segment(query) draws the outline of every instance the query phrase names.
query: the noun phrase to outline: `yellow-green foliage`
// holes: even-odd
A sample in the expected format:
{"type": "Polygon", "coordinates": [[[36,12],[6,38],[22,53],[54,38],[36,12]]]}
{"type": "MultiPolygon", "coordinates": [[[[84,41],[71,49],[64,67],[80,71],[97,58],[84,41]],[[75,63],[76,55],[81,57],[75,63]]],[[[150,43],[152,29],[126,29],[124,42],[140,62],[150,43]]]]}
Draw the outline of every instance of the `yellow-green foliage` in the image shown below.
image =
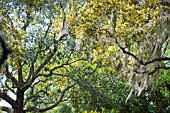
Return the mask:
{"type": "MultiPolygon", "coordinates": [[[[147,31],[152,31],[160,20],[159,16],[160,14],[160,5],[156,2],[158,1],[154,0],[150,1],[151,2],[146,1],[141,5],[133,2],[133,0],[95,0],[89,1],[87,0],[83,6],[79,5],[76,3],[70,3],[70,7],[68,8],[67,9],[67,25],[74,31],[76,35],[76,39],[82,41],[82,45],[81,46],[88,48],[89,52],[93,58],[92,57],[92,62],[96,62],[102,59],[102,63],[107,65],[109,64],[113,65],[117,65],[119,64],[117,63],[122,61],[117,57],[122,55],[119,49],[116,45],[114,40],[110,34],[112,34],[112,31],[110,23],[110,16],[112,12],[116,9],[117,10],[116,29],[116,36],[119,42],[120,41],[123,45],[128,44],[126,45],[134,44],[131,48],[139,46],[136,42],[142,41],[148,37],[145,36],[147,31]],[[120,60],[118,61],[117,58],[120,60]]],[[[114,70],[113,68],[109,68],[109,70],[114,70]]],[[[137,51],[136,54],[140,54],[137,51]]]]}

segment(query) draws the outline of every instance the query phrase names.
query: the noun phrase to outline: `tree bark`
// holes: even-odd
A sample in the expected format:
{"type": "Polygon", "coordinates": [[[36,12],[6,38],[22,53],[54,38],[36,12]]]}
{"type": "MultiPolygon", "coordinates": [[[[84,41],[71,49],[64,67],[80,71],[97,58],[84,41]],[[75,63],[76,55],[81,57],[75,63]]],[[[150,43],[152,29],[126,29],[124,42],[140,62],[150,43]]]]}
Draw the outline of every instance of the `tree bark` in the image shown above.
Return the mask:
{"type": "Polygon", "coordinates": [[[23,111],[24,105],[23,107],[24,99],[24,92],[18,92],[17,94],[16,105],[17,103],[17,108],[14,109],[14,113],[24,113],[24,109],[23,111]]]}

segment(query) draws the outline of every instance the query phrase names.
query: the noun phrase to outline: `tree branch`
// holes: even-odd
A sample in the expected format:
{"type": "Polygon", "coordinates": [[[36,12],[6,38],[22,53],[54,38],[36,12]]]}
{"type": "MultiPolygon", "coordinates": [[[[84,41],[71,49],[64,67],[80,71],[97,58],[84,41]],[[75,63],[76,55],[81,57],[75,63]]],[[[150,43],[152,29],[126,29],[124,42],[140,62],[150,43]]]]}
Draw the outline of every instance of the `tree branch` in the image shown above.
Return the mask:
{"type": "Polygon", "coordinates": [[[2,36],[0,36],[1,47],[3,48],[2,57],[1,55],[0,63],[0,67],[2,65],[7,58],[7,57],[10,52],[10,50],[8,49],[6,44],[2,36]]]}
{"type": "Polygon", "coordinates": [[[56,102],[52,105],[46,108],[40,109],[41,108],[31,107],[24,111],[30,112],[36,110],[40,112],[44,112],[49,110],[57,106],[62,100],[65,94],[68,90],[76,85],[76,83],[73,84],[65,88],[62,92],[60,97],[57,102],[56,102]]]}
{"type": "MultiPolygon", "coordinates": [[[[40,50],[41,48],[39,45],[38,50],[36,53],[35,58],[31,61],[31,65],[29,70],[29,74],[26,80],[26,83],[29,81],[34,74],[34,63],[35,63],[38,56],[41,52],[44,52],[40,50]]],[[[49,32],[49,30],[52,24],[52,20],[50,20],[50,24],[48,26],[47,30],[46,30],[44,35],[43,38],[46,39],[47,35],[49,32]]],[[[47,49],[51,46],[51,44],[48,48],[47,46],[47,49]]],[[[55,37],[54,36],[54,38],[55,38],[55,37]]],[[[46,49],[45,48],[45,50],[46,50],[46,49]]]]}
{"type": "Polygon", "coordinates": [[[6,65],[6,74],[7,72],[6,77],[12,81],[13,84],[14,82],[14,85],[19,86],[20,86],[19,82],[17,81],[15,77],[12,76],[12,73],[9,72],[8,65],[6,65]]]}
{"type": "Polygon", "coordinates": [[[21,85],[25,84],[24,83],[23,80],[22,67],[20,59],[18,62],[19,66],[18,73],[18,80],[21,85]]]}
{"type": "Polygon", "coordinates": [[[27,81],[21,89],[23,90],[21,91],[26,91],[31,85],[38,76],[37,77],[38,74],[50,60],[55,54],[55,53],[57,49],[55,48],[54,47],[54,51],[46,58],[44,62],[41,63],[34,73],[33,77],[31,78],[33,79],[27,80],[27,81]]]}
{"type": "Polygon", "coordinates": [[[139,64],[146,66],[146,65],[156,62],[166,61],[170,61],[170,58],[168,57],[159,58],[155,58],[151,60],[145,62],[143,61],[135,55],[132,53],[125,50],[125,48],[121,47],[116,38],[115,37],[115,41],[118,46],[122,51],[124,53],[131,56],[132,57],[137,61],[139,62],[139,64]]]}
{"type": "Polygon", "coordinates": [[[26,29],[29,25],[32,20],[31,15],[31,9],[30,11],[31,7],[28,5],[26,5],[26,12],[25,10],[26,16],[26,18],[23,28],[26,32],[26,29]]]}
{"type": "Polygon", "coordinates": [[[83,60],[83,58],[79,58],[81,59],[75,60],[69,63],[67,61],[66,63],[59,66],[57,66],[52,69],[51,68],[51,72],[52,72],[56,69],[63,67],[66,65],[70,65],[78,61],[83,60]]]}
{"type": "Polygon", "coordinates": [[[157,71],[161,69],[169,70],[170,68],[170,67],[163,67],[165,66],[161,67],[157,66],[159,67],[157,67],[152,71],[151,72],[149,71],[138,72],[137,70],[133,70],[137,73],[144,74],[152,75],[157,71]]]}
{"type": "Polygon", "coordinates": [[[37,97],[39,93],[43,92],[48,94],[49,95],[46,91],[42,90],[39,91],[35,94],[31,94],[30,96],[25,99],[24,105],[26,105],[26,104],[30,99],[35,98],[37,97]]]}
{"type": "Polygon", "coordinates": [[[0,106],[0,107],[2,111],[6,111],[8,113],[13,113],[13,110],[11,108],[4,106],[0,106]]]}
{"type": "Polygon", "coordinates": [[[15,101],[9,96],[0,89],[0,97],[9,103],[12,107],[13,108],[15,108],[16,110],[17,106],[17,105],[15,101]]]}
{"type": "Polygon", "coordinates": [[[155,62],[164,61],[170,60],[170,58],[166,57],[162,58],[155,58],[149,61],[145,62],[144,61],[144,65],[147,65],[155,62]]]}
{"type": "Polygon", "coordinates": [[[114,37],[115,41],[118,46],[122,51],[124,53],[131,56],[132,57],[142,65],[144,65],[144,62],[135,55],[132,53],[125,50],[125,48],[121,47],[116,38],[117,37],[114,37]]]}
{"type": "Polygon", "coordinates": [[[5,86],[12,92],[15,94],[17,93],[7,84],[7,79],[5,82],[5,86]]]}
{"type": "Polygon", "coordinates": [[[117,39],[114,31],[115,27],[115,25],[112,25],[112,23],[116,21],[116,17],[114,20],[112,15],[111,17],[111,21],[114,21],[111,23],[112,30],[113,28],[113,34],[112,34],[109,32],[108,32],[110,36],[112,36],[115,40],[115,41],[118,46],[122,51],[124,53],[132,57],[137,61],[138,61],[140,65],[144,65],[145,66],[152,63],[159,61],[165,61],[170,60],[170,58],[167,57],[163,58],[155,58],[149,61],[147,61],[145,62],[138,57],[132,53],[125,50],[126,49],[122,47],[119,43],[117,39]]]}
{"type": "Polygon", "coordinates": [[[36,76],[37,78],[37,74],[41,71],[42,67],[43,69],[45,65],[49,62],[51,58],[55,55],[56,49],[54,49],[54,51],[47,57],[45,61],[40,64],[40,65],[36,70],[34,74],[34,80],[35,78],[36,76]]]}
{"type": "Polygon", "coordinates": [[[31,78],[34,73],[34,64],[32,60],[31,65],[29,71],[28,78],[27,76],[26,83],[29,81],[30,81],[31,78]]]}
{"type": "Polygon", "coordinates": [[[158,70],[162,69],[169,70],[170,68],[170,67],[156,67],[152,72],[148,73],[148,75],[152,75],[158,70]]]}
{"type": "MultiPolygon", "coordinates": [[[[64,67],[66,65],[70,65],[78,61],[83,60],[82,58],[77,60],[76,60],[69,63],[67,62],[58,66],[55,67],[50,70],[48,74],[45,74],[41,73],[36,76],[47,76],[45,77],[53,75],[54,73],[53,72],[54,70],[64,67]]],[[[55,74],[56,75],[64,75],[62,74],[55,74]]]]}

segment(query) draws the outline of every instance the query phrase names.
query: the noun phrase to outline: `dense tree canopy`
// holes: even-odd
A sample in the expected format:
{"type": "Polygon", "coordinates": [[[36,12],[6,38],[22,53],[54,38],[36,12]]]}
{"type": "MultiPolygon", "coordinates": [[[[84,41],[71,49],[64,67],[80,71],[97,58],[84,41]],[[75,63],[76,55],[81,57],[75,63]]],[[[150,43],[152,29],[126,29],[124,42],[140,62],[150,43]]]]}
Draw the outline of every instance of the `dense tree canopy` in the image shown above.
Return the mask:
{"type": "MultiPolygon", "coordinates": [[[[169,42],[170,32],[170,22],[169,18],[170,8],[170,2],[167,0],[21,0],[0,0],[0,35],[5,38],[5,43],[1,39],[2,48],[1,55],[3,56],[6,49],[10,53],[1,66],[0,73],[1,78],[0,85],[0,98],[8,102],[12,107],[14,113],[35,112],[74,112],[76,113],[81,112],[85,113],[90,112],[111,112],[115,113],[120,112],[138,112],[142,110],[144,112],[168,112],[170,108],[169,92],[170,88],[169,64],[170,58],[169,53],[170,47],[169,42]],[[9,92],[12,92],[17,98],[12,98],[9,92]],[[5,44],[5,49],[3,48],[3,44],[5,44]],[[161,106],[160,109],[155,107],[161,106]]],[[[7,107],[2,107],[3,111],[7,107]]]]}

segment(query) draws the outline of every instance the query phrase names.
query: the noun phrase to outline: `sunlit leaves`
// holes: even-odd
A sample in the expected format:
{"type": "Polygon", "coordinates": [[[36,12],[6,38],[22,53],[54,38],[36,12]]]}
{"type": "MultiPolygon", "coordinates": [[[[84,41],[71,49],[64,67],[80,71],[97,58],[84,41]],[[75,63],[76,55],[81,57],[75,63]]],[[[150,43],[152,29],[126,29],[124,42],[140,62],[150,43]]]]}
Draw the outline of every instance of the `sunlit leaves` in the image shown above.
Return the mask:
{"type": "MultiPolygon", "coordinates": [[[[138,70],[139,72],[143,72],[142,67],[138,67],[137,63],[131,56],[121,57],[124,56],[120,50],[115,42],[114,38],[116,37],[117,41],[122,47],[131,52],[138,57],[144,61],[150,60],[153,56],[153,49],[155,49],[153,45],[159,42],[156,35],[155,30],[160,22],[160,18],[161,10],[160,4],[156,0],[150,1],[144,0],[146,1],[122,0],[107,0],[103,1],[99,0],[95,0],[91,1],[87,1],[81,6],[78,4],[71,5],[72,9],[74,6],[74,11],[71,13],[76,12],[75,16],[67,14],[69,19],[68,23],[71,22],[75,24],[69,24],[71,29],[75,32],[75,35],[78,43],[81,41],[81,46],[79,43],[79,48],[83,49],[88,51],[88,57],[90,62],[100,62],[105,70],[110,74],[109,72],[117,74],[121,76],[124,74],[125,76],[134,75],[133,70],[138,70]],[[116,32],[117,33],[113,34],[113,28],[111,28],[111,13],[116,11],[116,26],[115,28],[116,32]],[[125,73],[119,73],[121,69],[125,73]]],[[[143,77],[135,78],[132,77],[132,81],[138,82],[148,77],[141,75],[143,77]]],[[[148,71],[152,71],[154,67],[152,66],[147,66],[148,71]]],[[[160,57],[159,55],[155,57],[160,57]]],[[[148,85],[145,84],[144,87],[148,85]]]]}

